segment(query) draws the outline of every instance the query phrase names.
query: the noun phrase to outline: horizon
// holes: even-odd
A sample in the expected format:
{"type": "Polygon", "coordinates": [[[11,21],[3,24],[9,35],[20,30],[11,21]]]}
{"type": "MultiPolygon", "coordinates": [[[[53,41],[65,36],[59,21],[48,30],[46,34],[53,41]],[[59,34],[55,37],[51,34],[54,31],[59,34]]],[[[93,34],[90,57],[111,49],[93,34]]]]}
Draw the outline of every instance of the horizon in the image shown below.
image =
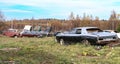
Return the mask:
{"type": "Polygon", "coordinates": [[[120,3],[119,5],[120,1],[118,0],[104,0],[106,1],[102,0],[58,0],[60,1],[56,0],[45,0],[41,1],[37,0],[25,0],[27,1],[21,0],[13,0],[15,1],[7,0],[1,0],[0,3],[0,9],[3,13],[6,19],[8,20],[19,19],[17,20],[28,19],[33,19],[31,18],[38,19],[47,19],[51,18],[60,19],[68,19],[70,14],[71,14],[72,11],[76,17],[76,15],[79,15],[81,17],[83,17],[83,14],[86,13],[86,15],[92,15],[94,19],[97,15],[101,21],[103,19],[108,20],[110,16],[112,11],[114,10],[116,13],[120,13],[120,3]]]}

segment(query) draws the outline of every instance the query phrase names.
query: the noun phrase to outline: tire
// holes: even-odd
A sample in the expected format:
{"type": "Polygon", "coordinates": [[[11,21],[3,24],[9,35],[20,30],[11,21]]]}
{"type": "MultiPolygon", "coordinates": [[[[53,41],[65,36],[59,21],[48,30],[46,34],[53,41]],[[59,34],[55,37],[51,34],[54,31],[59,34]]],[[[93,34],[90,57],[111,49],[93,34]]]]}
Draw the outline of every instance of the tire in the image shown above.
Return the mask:
{"type": "Polygon", "coordinates": [[[39,35],[36,37],[40,38],[43,38],[43,35],[39,35]]]}
{"type": "Polygon", "coordinates": [[[60,39],[60,45],[65,45],[66,43],[64,39],[60,39]]]}
{"type": "Polygon", "coordinates": [[[16,36],[15,34],[14,38],[18,38],[17,34],[16,36]]]}
{"type": "Polygon", "coordinates": [[[87,40],[85,39],[80,42],[86,46],[88,46],[92,44],[87,40]]]}
{"type": "Polygon", "coordinates": [[[54,41],[60,43],[60,41],[58,39],[54,38],[54,41]]]}

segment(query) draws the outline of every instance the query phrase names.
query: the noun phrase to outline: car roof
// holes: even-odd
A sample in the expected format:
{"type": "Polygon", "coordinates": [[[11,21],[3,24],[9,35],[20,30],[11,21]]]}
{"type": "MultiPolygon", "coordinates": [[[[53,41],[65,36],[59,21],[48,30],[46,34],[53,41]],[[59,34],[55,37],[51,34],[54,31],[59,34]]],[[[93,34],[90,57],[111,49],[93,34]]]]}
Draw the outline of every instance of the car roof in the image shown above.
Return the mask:
{"type": "Polygon", "coordinates": [[[110,32],[115,30],[102,30],[105,31],[110,31],[110,32]]]}
{"type": "Polygon", "coordinates": [[[74,29],[88,29],[95,28],[99,28],[97,27],[78,27],[74,29]]]}
{"type": "Polygon", "coordinates": [[[18,29],[9,28],[11,29],[7,29],[10,30],[16,30],[18,29]]]}

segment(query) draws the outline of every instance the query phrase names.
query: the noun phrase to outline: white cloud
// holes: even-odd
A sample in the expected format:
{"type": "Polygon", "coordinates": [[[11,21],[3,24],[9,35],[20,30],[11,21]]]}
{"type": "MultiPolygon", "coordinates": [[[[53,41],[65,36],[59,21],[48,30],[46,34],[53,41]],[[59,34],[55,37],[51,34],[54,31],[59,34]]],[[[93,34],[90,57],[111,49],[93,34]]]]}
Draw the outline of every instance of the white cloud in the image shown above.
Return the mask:
{"type": "Polygon", "coordinates": [[[18,4],[16,5],[20,4],[18,5],[24,5],[33,6],[45,8],[52,7],[56,7],[67,8],[65,7],[70,8],[68,7],[75,8],[80,8],[78,7],[87,8],[95,8],[102,7],[107,5],[111,5],[114,1],[115,2],[120,0],[4,0],[0,1],[0,2],[9,4],[14,5],[18,4]]]}
{"type": "MultiPolygon", "coordinates": [[[[73,13],[77,14],[83,15],[83,13],[92,14],[95,16],[100,16],[105,15],[103,16],[107,15],[106,16],[109,14],[110,16],[111,11],[114,10],[118,12],[120,11],[120,6],[114,6],[115,1],[116,2],[120,2],[120,0],[0,0],[1,3],[5,3],[5,4],[10,6],[11,4],[11,6],[16,5],[25,5],[34,7],[38,7],[38,9],[42,8],[43,9],[50,11],[51,16],[52,16],[56,15],[55,16],[59,15],[60,16],[70,14],[70,12],[75,12],[73,13]],[[57,15],[55,14],[53,13],[57,13],[57,15]]],[[[9,10],[5,12],[25,12],[30,13],[33,11],[20,10],[16,10],[12,9],[14,10],[9,10]]]]}
{"type": "Polygon", "coordinates": [[[52,6],[53,4],[53,7],[56,3],[56,5],[65,6],[70,6],[68,7],[73,6],[82,6],[80,5],[85,6],[91,6],[95,4],[99,4],[99,2],[92,0],[40,0],[42,1],[38,0],[3,0],[1,1],[0,2],[1,2],[9,4],[17,4],[24,5],[37,6],[47,6],[47,5],[52,6]],[[50,4],[51,4],[52,5],[50,5],[50,4]]]}
{"type": "Polygon", "coordinates": [[[21,13],[32,13],[32,11],[27,10],[23,10],[13,9],[9,10],[11,9],[7,9],[5,10],[1,10],[5,12],[16,13],[14,12],[21,13]]]}

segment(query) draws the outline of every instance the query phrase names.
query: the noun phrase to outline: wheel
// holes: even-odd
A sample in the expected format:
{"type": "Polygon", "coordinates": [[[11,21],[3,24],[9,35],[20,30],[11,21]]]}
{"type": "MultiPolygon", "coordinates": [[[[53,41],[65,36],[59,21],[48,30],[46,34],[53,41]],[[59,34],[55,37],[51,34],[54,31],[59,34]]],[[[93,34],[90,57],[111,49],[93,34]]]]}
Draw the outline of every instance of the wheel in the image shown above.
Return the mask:
{"type": "Polygon", "coordinates": [[[84,41],[83,39],[81,43],[85,45],[86,46],[90,45],[91,44],[88,40],[84,39],[84,41]]]}
{"type": "Polygon", "coordinates": [[[54,38],[55,42],[60,42],[58,39],[54,38]]]}
{"type": "Polygon", "coordinates": [[[64,39],[60,39],[60,45],[65,45],[65,43],[64,39]]]}
{"type": "Polygon", "coordinates": [[[43,35],[39,35],[36,37],[40,38],[43,38],[43,35]]]}
{"type": "Polygon", "coordinates": [[[15,35],[14,38],[18,38],[19,37],[15,35]]]}

